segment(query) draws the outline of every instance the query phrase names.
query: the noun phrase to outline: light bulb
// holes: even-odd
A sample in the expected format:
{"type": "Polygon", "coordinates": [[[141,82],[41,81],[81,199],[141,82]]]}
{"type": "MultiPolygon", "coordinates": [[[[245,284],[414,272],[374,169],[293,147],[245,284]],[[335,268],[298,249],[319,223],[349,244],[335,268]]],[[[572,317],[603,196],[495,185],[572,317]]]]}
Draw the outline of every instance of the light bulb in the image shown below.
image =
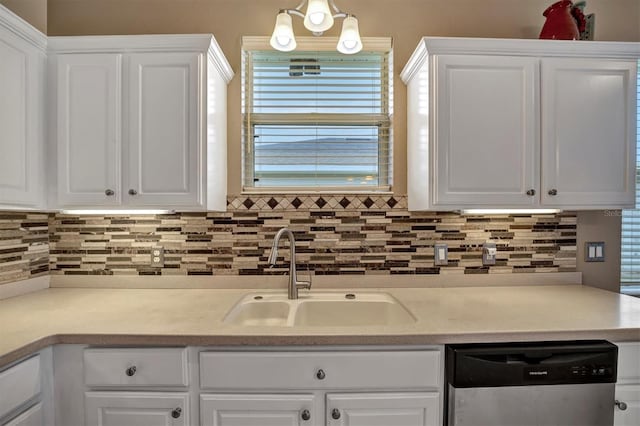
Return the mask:
{"type": "Polygon", "coordinates": [[[297,46],[293,32],[291,16],[285,12],[280,12],[277,16],[276,22],[272,36],[270,40],[270,44],[274,49],[285,52],[294,50],[297,46]]]}
{"type": "Polygon", "coordinates": [[[304,25],[309,31],[321,33],[329,29],[333,26],[334,20],[327,0],[309,0],[307,10],[304,19],[304,25]]]}
{"type": "Polygon", "coordinates": [[[341,35],[336,49],[343,54],[355,54],[362,50],[363,46],[360,38],[358,25],[358,21],[354,16],[350,15],[344,19],[341,35]]]}

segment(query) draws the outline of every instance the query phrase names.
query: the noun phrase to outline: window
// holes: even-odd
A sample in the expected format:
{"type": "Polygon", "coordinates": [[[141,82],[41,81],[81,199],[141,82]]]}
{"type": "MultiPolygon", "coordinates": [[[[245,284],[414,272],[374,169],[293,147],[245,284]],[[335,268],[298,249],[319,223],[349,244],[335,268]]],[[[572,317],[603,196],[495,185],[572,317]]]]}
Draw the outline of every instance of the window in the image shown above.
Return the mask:
{"type": "Polygon", "coordinates": [[[636,210],[624,210],[622,213],[622,235],[621,258],[621,282],[622,290],[628,292],[640,293],[640,207],[640,166],[640,67],[637,78],[637,119],[636,123],[637,129],[637,146],[636,189],[636,210]]]}
{"type": "Polygon", "coordinates": [[[335,51],[335,43],[322,39],[298,40],[298,50],[291,52],[273,51],[262,38],[248,37],[243,40],[243,190],[248,191],[385,191],[390,189],[392,172],[391,109],[391,88],[390,39],[364,40],[365,48],[356,55],[345,55],[335,51]]]}

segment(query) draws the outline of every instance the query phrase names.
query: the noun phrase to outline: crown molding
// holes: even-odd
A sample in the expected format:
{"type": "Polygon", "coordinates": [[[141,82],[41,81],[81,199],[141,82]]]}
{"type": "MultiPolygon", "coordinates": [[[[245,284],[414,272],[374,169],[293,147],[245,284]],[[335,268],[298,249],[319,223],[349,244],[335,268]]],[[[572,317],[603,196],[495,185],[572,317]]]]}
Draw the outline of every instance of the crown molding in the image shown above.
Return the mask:
{"type": "Polygon", "coordinates": [[[214,36],[211,36],[210,43],[208,50],[208,57],[210,61],[212,61],[216,68],[224,79],[227,84],[232,80],[234,76],[234,72],[231,66],[227,60],[221,48],[217,42],[214,36]]]}
{"type": "Polygon", "coordinates": [[[36,47],[46,53],[48,41],[47,36],[4,6],[0,4],[0,28],[4,28],[36,47]]]}
{"type": "Polygon", "coordinates": [[[422,65],[429,55],[449,54],[464,55],[494,55],[517,56],[554,57],[574,58],[578,57],[610,59],[640,59],[640,42],[618,42],[566,40],[512,39],[464,38],[436,37],[423,37],[400,75],[403,81],[407,83],[422,65]]]}

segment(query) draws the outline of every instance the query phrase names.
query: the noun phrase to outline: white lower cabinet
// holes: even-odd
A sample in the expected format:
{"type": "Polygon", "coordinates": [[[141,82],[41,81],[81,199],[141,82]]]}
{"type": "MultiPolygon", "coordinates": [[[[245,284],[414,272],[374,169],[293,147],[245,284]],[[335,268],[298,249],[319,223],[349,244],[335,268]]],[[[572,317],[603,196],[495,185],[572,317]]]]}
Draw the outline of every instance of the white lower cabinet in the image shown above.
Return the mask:
{"type": "Polygon", "coordinates": [[[312,394],[202,394],[200,400],[201,426],[318,426],[322,424],[320,417],[321,410],[318,406],[317,398],[312,394]]]}
{"type": "Polygon", "coordinates": [[[439,424],[440,406],[441,401],[439,392],[408,393],[382,393],[328,394],[326,398],[327,426],[434,426],[439,424]]]}
{"type": "Polygon", "coordinates": [[[614,426],[635,426],[640,425],[640,342],[622,342],[616,344],[618,347],[618,377],[615,394],[616,405],[615,409],[614,426]]]}
{"type": "Polygon", "coordinates": [[[44,419],[44,411],[42,403],[38,403],[4,425],[7,426],[45,426],[44,419]]]}
{"type": "Polygon", "coordinates": [[[85,397],[86,426],[144,426],[148,425],[187,426],[191,424],[189,417],[189,398],[187,393],[143,392],[86,392],[85,397]]]}

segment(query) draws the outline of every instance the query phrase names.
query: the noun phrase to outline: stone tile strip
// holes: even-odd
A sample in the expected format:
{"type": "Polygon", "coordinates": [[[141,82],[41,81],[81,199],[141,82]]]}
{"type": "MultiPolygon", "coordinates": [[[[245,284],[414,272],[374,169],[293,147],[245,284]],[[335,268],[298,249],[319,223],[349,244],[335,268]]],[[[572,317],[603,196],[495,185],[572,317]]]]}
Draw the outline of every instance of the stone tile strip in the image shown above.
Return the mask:
{"type": "Polygon", "coordinates": [[[48,214],[44,213],[20,212],[0,212],[0,285],[12,282],[36,277],[48,274],[49,268],[48,262],[49,258],[48,229],[48,214]]]}

